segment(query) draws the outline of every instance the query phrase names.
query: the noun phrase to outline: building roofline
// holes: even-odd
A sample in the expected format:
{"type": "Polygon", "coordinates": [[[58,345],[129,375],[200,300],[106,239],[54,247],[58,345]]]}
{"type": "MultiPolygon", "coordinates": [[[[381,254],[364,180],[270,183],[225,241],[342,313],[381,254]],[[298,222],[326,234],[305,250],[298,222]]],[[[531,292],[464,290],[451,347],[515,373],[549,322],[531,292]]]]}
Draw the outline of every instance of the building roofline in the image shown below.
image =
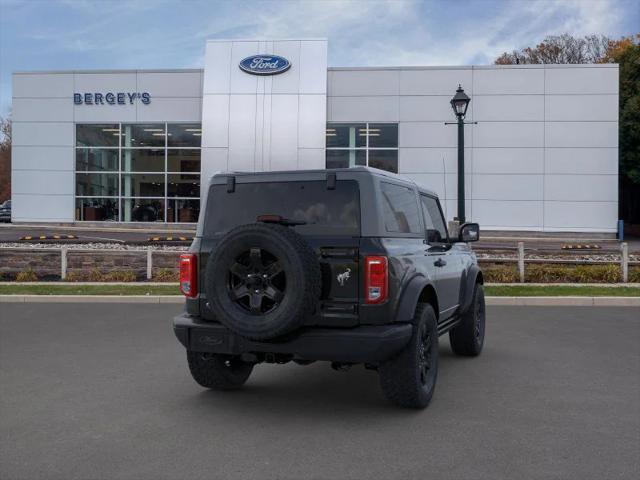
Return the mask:
{"type": "Polygon", "coordinates": [[[510,69],[539,69],[570,68],[618,68],[620,64],[614,63],[605,63],[601,64],[523,64],[517,65],[469,65],[417,66],[386,66],[346,67],[328,67],[328,71],[375,71],[386,70],[390,71],[409,70],[487,70],[510,69]]]}
{"type": "Polygon", "coordinates": [[[13,75],[23,75],[46,74],[108,74],[155,73],[200,73],[205,72],[203,68],[196,69],[192,68],[187,69],[102,69],[90,70],[86,69],[76,70],[49,70],[27,71],[19,71],[13,72],[13,75]]]}

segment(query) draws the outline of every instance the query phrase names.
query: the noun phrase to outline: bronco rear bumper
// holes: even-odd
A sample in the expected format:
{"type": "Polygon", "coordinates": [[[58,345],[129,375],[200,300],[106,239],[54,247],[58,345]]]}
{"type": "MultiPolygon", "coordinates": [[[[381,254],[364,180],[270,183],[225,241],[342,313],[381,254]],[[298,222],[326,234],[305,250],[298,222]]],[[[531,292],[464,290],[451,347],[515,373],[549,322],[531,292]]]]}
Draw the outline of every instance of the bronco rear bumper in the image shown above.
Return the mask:
{"type": "Polygon", "coordinates": [[[408,342],[412,334],[412,325],[405,323],[377,326],[362,326],[351,328],[305,328],[283,339],[264,341],[253,341],[235,334],[219,323],[204,321],[186,314],[174,318],[174,331],[181,344],[188,350],[223,354],[268,353],[291,355],[294,359],[362,363],[374,363],[387,359],[401,350],[408,342]]]}

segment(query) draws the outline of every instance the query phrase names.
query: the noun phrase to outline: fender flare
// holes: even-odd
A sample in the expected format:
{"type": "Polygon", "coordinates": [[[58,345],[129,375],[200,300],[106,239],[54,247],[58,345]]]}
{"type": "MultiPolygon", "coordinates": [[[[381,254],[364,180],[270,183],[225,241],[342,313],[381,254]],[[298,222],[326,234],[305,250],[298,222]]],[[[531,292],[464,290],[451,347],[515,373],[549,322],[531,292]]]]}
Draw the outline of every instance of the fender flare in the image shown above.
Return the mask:
{"type": "MultiPolygon", "coordinates": [[[[405,287],[398,303],[395,320],[398,322],[413,322],[415,311],[420,297],[423,291],[426,287],[431,286],[435,293],[435,288],[429,279],[421,275],[419,275],[412,278],[405,287]]],[[[439,311],[435,313],[438,315],[439,311]]]]}
{"type": "Polygon", "coordinates": [[[462,279],[461,284],[459,310],[460,314],[464,314],[470,307],[472,303],[475,284],[479,283],[483,284],[483,278],[482,273],[477,264],[474,264],[469,267],[462,279]]]}

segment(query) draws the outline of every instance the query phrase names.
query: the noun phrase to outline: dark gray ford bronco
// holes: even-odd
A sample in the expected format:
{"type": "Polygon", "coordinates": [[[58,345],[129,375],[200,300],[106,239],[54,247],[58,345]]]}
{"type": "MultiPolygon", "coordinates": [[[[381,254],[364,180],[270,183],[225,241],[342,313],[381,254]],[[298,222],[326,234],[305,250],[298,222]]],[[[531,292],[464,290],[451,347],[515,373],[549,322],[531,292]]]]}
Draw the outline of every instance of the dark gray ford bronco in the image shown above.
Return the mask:
{"type": "Polygon", "coordinates": [[[217,174],[211,179],[204,211],[200,215],[196,237],[187,254],[181,256],[180,287],[186,298],[186,312],[174,319],[174,333],[187,350],[188,363],[193,378],[204,387],[223,390],[239,388],[245,383],[256,364],[294,362],[304,365],[320,360],[330,361],[335,369],[344,369],[359,363],[378,371],[383,392],[392,401],[404,407],[425,408],[433,395],[438,370],[438,337],[448,331],[453,352],[474,357],[482,351],[485,327],[485,309],[482,274],[467,242],[479,239],[478,224],[463,224],[457,238],[451,239],[436,195],[399,176],[361,166],[351,169],[217,174]]]}

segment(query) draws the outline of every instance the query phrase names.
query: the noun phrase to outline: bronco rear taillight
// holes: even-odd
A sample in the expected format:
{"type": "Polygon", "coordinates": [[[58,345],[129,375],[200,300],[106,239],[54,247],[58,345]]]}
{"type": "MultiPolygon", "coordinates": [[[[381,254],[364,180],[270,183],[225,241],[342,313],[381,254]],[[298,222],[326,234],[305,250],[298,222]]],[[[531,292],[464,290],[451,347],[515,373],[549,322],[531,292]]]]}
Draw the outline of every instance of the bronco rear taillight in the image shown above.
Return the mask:
{"type": "Polygon", "coordinates": [[[197,296],[197,263],[196,255],[192,254],[182,254],[180,257],[180,275],[179,280],[181,293],[188,297],[192,298],[197,296]]]}
{"type": "Polygon", "coordinates": [[[388,294],[388,264],[387,257],[383,256],[367,256],[365,259],[365,302],[369,304],[376,304],[384,302],[387,298],[388,294]]]}

